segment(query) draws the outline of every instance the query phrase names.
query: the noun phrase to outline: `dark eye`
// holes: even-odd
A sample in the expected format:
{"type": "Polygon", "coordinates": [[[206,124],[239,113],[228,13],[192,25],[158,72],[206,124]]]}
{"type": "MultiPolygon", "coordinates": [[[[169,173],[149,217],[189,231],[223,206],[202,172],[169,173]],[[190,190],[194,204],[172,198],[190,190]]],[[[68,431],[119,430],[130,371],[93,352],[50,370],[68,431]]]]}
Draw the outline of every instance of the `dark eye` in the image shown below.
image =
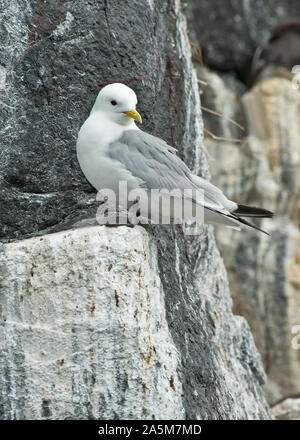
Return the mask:
{"type": "Polygon", "coordinates": [[[114,100],[110,101],[110,102],[113,106],[117,105],[117,102],[114,100]]]}

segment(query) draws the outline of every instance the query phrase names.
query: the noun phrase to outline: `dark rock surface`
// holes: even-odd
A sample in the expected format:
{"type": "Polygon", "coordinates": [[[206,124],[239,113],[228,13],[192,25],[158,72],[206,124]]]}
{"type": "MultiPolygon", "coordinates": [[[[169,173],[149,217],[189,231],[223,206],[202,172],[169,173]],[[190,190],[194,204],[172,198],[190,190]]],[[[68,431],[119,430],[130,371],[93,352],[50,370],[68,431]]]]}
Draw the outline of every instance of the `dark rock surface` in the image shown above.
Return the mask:
{"type": "Polygon", "coordinates": [[[189,0],[184,10],[189,22],[189,34],[193,43],[201,47],[205,64],[215,70],[222,72],[234,72],[241,76],[256,47],[269,37],[272,27],[285,18],[293,16],[300,16],[300,3],[296,0],[276,0],[189,0]]]}
{"type": "Polygon", "coordinates": [[[90,1],[85,4],[78,0],[67,2],[56,0],[50,2],[40,1],[30,1],[26,6],[6,0],[0,10],[1,19],[0,41],[4,42],[1,48],[1,95],[0,204],[1,239],[16,238],[57,230],[70,225],[73,220],[83,216],[83,212],[93,199],[92,189],[80,171],[76,156],[75,147],[78,130],[88,115],[101,86],[114,81],[121,81],[133,87],[139,98],[138,106],[144,121],[144,129],[162,136],[165,140],[180,146],[183,134],[179,126],[185,111],[182,101],[182,63],[174,48],[175,43],[173,2],[146,2],[141,11],[139,1],[90,1]]]}

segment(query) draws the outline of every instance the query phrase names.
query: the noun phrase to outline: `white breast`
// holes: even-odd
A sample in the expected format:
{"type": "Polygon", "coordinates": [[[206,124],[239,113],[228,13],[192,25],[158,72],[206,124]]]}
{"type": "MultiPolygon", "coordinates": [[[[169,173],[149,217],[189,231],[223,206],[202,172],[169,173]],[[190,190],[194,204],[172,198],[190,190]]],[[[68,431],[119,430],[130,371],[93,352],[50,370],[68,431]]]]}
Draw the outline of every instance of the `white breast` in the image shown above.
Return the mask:
{"type": "MultiPolygon", "coordinates": [[[[80,166],[87,180],[98,190],[108,188],[114,190],[117,195],[119,180],[131,181],[131,187],[133,178],[132,174],[123,167],[118,162],[111,159],[108,154],[109,144],[117,140],[122,134],[128,128],[114,122],[95,112],[87,119],[81,128],[78,136],[77,145],[77,155],[80,166]]],[[[134,182],[132,186],[139,185],[134,182]]]]}

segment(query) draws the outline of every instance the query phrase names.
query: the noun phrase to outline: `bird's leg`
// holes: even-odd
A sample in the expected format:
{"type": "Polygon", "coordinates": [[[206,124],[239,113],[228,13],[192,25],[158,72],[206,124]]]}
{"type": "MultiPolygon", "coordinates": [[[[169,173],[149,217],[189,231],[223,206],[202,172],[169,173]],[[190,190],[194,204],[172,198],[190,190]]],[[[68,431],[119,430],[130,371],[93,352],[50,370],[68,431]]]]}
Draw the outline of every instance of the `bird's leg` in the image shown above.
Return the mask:
{"type": "Polygon", "coordinates": [[[102,224],[108,227],[117,227],[121,226],[134,227],[134,224],[130,222],[128,215],[128,211],[120,207],[118,207],[107,205],[106,201],[102,201],[99,205],[101,211],[100,211],[102,215],[101,218],[101,224],[102,224]],[[105,219],[107,221],[102,221],[105,219]]]}

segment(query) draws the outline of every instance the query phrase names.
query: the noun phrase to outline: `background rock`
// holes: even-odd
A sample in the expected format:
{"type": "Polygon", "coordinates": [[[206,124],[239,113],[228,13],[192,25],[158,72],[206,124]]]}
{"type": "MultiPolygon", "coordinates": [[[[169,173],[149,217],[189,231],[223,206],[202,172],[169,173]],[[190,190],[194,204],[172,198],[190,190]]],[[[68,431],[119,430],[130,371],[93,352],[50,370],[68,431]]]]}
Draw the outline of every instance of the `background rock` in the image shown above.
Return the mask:
{"type": "Polygon", "coordinates": [[[240,138],[243,142],[237,143],[213,139],[208,136],[205,142],[209,153],[213,182],[224,190],[229,197],[242,203],[265,207],[275,212],[276,216],[272,220],[266,219],[260,223],[261,227],[271,233],[271,237],[248,230],[241,234],[232,230],[224,232],[221,228],[216,228],[217,241],[227,268],[234,302],[234,312],[246,317],[250,325],[257,346],[261,354],[268,377],[266,391],[269,402],[273,403],[293,393],[300,392],[300,362],[299,351],[292,347],[293,326],[299,325],[299,272],[299,202],[300,181],[299,177],[300,145],[299,117],[300,107],[300,92],[293,89],[290,81],[284,78],[271,78],[263,80],[242,97],[228,88],[218,75],[199,68],[200,77],[209,84],[203,93],[203,104],[225,115],[224,119],[205,113],[205,127],[222,138],[233,139],[240,138]],[[227,118],[229,117],[247,127],[248,134],[246,138],[241,130],[233,125],[227,118]]]}
{"type": "Polygon", "coordinates": [[[247,66],[257,46],[269,37],[271,28],[279,21],[292,16],[300,16],[300,6],[297,0],[284,1],[280,0],[199,0],[189,0],[184,10],[189,22],[189,34],[193,43],[202,48],[205,64],[215,70],[222,72],[231,72],[240,77],[247,66]]]}
{"type": "Polygon", "coordinates": [[[297,399],[289,398],[273,407],[273,411],[277,419],[284,420],[300,420],[300,399],[297,399]]]}
{"type": "MultiPolygon", "coordinates": [[[[150,248],[145,234],[140,228],[112,230],[100,227],[56,234],[3,245],[2,253],[1,332],[7,338],[1,386],[3,418],[58,418],[64,413],[68,418],[179,417],[190,419],[259,419],[272,418],[261,389],[265,376],[246,321],[233,315],[225,270],[214,241],[212,226],[204,226],[199,236],[184,236],[180,228],[149,228],[150,248]],[[115,290],[122,292],[118,303],[125,315],[124,328],[117,328],[118,316],[115,290]],[[105,304],[111,320],[107,320],[100,308],[101,298],[105,304]],[[119,359],[119,353],[123,346],[128,359],[119,359]],[[154,349],[148,337],[164,346],[154,349]],[[136,353],[143,343],[147,344],[140,358],[136,353]],[[102,321],[107,324],[106,331],[99,336],[102,321]],[[39,365],[39,375],[34,381],[32,373],[39,365]],[[127,271],[120,267],[126,261],[132,269],[127,271]],[[64,398],[60,405],[57,397],[62,389],[64,398]],[[128,347],[124,347],[124,334],[129,337],[128,347]],[[86,360],[82,354],[88,348],[90,357],[86,360]],[[144,275],[142,288],[138,265],[144,275]],[[26,399],[34,395],[34,406],[26,399]],[[131,317],[136,304],[138,315],[131,317]],[[62,332],[53,332],[53,327],[60,328],[62,332]],[[102,353],[108,365],[101,362],[102,353]],[[162,393],[156,394],[160,383],[162,393]],[[62,384],[57,377],[65,377],[62,384]]],[[[139,105],[146,129],[177,146],[181,156],[196,173],[208,176],[206,157],[202,142],[202,122],[196,77],[192,68],[184,24],[177,1],[147,1],[142,9],[137,1],[84,2],[77,0],[70,2],[39,3],[29,2],[21,9],[13,2],[5,2],[4,36],[8,48],[2,62],[7,72],[5,87],[1,97],[6,120],[1,133],[7,135],[2,151],[2,233],[4,238],[19,238],[65,228],[83,216],[89,216],[95,195],[80,173],[75,156],[75,142],[78,129],[86,117],[101,85],[114,79],[129,83],[138,93],[139,105]]]]}
{"type": "MultiPolygon", "coordinates": [[[[229,197],[242,203],[260,206],[273,210],[276,214],[275,218],[257,223],[272,234],[271,238],[252,231],[245,231],[241,234],[235,231],[226,231],[216,228],[217,243],[225,262],[234,304],[234,312],[245,316],[250,325],[257,346],[262,356],[268,379],[265,391],[269,402],[274,405],[299,392],[300,376],[300,351],[293,346],[294,326],[299,326],[299,203],[299,103],[300,94],[291,85],[291,72],[278,66],[266,65],[260,78],[265,78],[248,91],[243,81],[249,74],[250,60],[256,48],[263,45],[270,36],[273,26],[287,17],[300,17],[299,3],[292,0],[288,2],[264,0],[237,1],[231,0],[224,2],[216,0],[199,2],[192,0],[187,3],[185,10],[189,26],[189,35],[193,44],[198,76],[200,82],[204,124],[205,140],[213,182],[222,189],[229,197]],[[203,50],[202,65],[198,54],[197,47],[203,50]],[[234,122],[244,126],[243,131],[234,122]],[[210,69],[204,67],[203,61],[210,69]]],[[[291,50],[290,59],[299,55],[291,50]]]]}

